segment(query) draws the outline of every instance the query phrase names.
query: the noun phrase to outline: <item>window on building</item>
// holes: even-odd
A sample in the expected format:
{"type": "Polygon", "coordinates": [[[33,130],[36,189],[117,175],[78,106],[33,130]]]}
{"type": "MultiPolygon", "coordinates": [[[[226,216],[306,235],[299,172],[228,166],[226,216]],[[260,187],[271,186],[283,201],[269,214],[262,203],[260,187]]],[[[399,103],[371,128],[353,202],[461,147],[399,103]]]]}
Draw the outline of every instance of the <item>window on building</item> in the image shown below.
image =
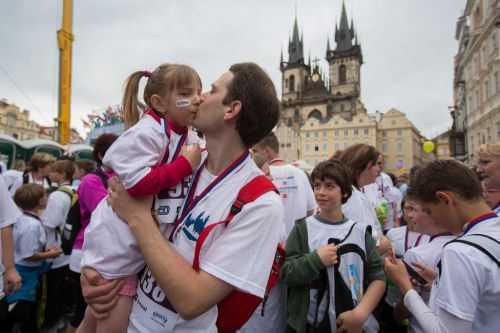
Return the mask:
{"type": "MultiPolygon", "coordinates": [[[[336,151],[340,149],[340,144],[339,143],[335,143],[335,149],[336,151]]],[[[500,133],[499,134],[500,136],[500,133]]]]}
{"type": "Polygon", "coordinates": [[[400,142],[398,142],[397,145],[397,151],[398,153],[402,153],[403,151],[403,144],[400,142]]]}
{"type": "Polygon", "coordinates": [[[317,138],[319,137],[319,133],[318,132],[314,132],[314,137],[317,138]]]}
{"type": "Polygon", "coordinates": [[[305,145],[305,150],[308,151],[310,150],[310,145],[308,144],[305,145]]]}
{"type": "Polygon", "coordinates": [[[323,150],[326,151],[328,150],[328,145],[329,144],[325,143],[323,145],[323,150]]]}
{"type": "Polygon", "coordinates": [[[323,137],[328,137],[328,133],[325,129],[323,132],[323,137]]]}
{"type": "Polygon", "coordinates": [[[344,104],[340,104],[340,112],[344,112],[345,108],[344,104]]]}
{"type": "Polygon", "coordinates": [[[397,131],[397,135],[400,136],[402,136],[402,129],[398,129],[397,131]]]}
{"type": "Polygon", "coordinates": [[[334,135],[337,136],[339,136],[339,130],[337,129],[334,130],[334,135]]]}
{"type": "Polygon", "coordinates": [[[354,129],[353,132],[354,132],[354,136],[358,136],[358,129],[354,129]]]}
{"type": "Polygon", "coordinates": [[[479,90],[476,90],[475,95],[476,99],[475,104],[476,102],[475,106],[475,109],[479,109],[481,101],[480,96],[479,90]]]}
{"type": "Polygon", "coordinates": [[[344,136],[348,136],[348,129],[345,129],[344,132],[344,136]]]}
{"type": "Polygon", "coordinates": [[[383,143],[382,146],[382,150],[384,153],[387,152],[388,147],[387,143],[383,143]]]}
{"type": "Polygon", "coordinates": [[[339,83],[345,83],[346,81],[346,67],[343,63],[339,68],[339,83]]]}
{"type": "Polygon", "coordinates": [[[469,114],[473,112],[474,111],[473,100],[472,96],[469,96],[468,101],[468,106],[467,110],[469,114]]]}
{"type": "Polygon", "coordinates": [[[490,127],[487,127],[486,131],[487,133],[487,142],[490,143],[492,138],[491,137],[491,132],[490,127]]]}
{"type": "Polygon", "coordinates": [[[295,79],[294,75],[291,75],[289,78],[289,90],[290,92],[294,92],[295,90],[295,79]]]}
{"type": "Polygon", "coordinates": [[[485,95],[485,99],[489,99],[490,95],[490,84],[489,80],[486,80],[484,84],[485,95]]]}
{"type": "Polygon", "coordinates": [[[291,143],[287,143],[286,145],[288,149],[289,148],[291,147],[291,143]]]}
{"type": "Polygon", "coordinates": [[[318,152],[319,150],[319,146],[317,145],[316,144],[314,148],[315,152],[318,152]]]}
{"type": "Polygon", "coordinates": [[[364,130],[364,135],[369,135],[369,130],[370,129],[366,128],[364,130]]]}
{"type": "Polygon", "coordinates": [[[382,135],[383,137],[387,137],[387,132],[386,131],[382,131],[382,135]]]}
{"type": "Polygon", "coordinates": [[[310,137],[310,133],[308,132],[305,133],[306,138],[309,138],[310,137]]]}

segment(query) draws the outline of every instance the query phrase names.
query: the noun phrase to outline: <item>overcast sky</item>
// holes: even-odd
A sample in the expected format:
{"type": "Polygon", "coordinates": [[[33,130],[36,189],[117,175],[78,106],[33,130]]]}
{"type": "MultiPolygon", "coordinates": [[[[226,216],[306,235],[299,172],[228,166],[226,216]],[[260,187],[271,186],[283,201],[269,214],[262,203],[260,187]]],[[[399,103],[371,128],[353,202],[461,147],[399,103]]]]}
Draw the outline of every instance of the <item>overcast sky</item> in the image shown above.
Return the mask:
{"type": "MultiPolygon", "coordinates": [[[[340,18],[342,0],[254,0],[250,1],[220,0],[205,1],[185,0],[154,1],[112,0],[75,0],[74,5],[74,21],[72,113],[72,125],[82,131],[81,119],[93,110],[120,103],[123,83],[128,74],[139,69],[153,69],[162,62],[174,62],[192,65],[201,75],[205,89],[234,62],[253,61],[265,68],[279,89],[282,83],[279,65],[280,49],[284,48],[286,60],[288,42],[297,6],[299,29],[304,35],[306,55],[322,58],[321,65],[326,70],[325,49],[328,36],[333,44],[334,25],[340,18]]],[[[452,102],[453,58],[457,48],[454,33],[456,20],[463,12],[466,0],[345,0],[349,19],[353,17],[362,47],[365,62],[362,68],[362,99],[369,113],[379,110],[384,112],[393,107],[403,111],[426,136],[433,136],[449,128],[451,124],[448,107],[452,102]]],[[[58,57],[56,32],[61,26],[62,0],[5,0],[0,2],[0,97],[32,111],[32,119],[48,126],[57,115],[58,57]]]]}

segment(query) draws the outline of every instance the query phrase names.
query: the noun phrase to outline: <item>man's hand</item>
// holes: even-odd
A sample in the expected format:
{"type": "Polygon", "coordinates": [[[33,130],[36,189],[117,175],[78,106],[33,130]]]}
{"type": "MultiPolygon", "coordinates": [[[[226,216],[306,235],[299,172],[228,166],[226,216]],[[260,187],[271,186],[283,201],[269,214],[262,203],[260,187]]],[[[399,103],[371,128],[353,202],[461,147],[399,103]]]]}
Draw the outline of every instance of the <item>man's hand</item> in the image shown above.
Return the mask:
{"type": "Polygon", "coordinates": [[[337,255],[337,249],[335,245],[333,244],[327,244],[329,245],[324,245],[320,246],[317,250],[317,253],[320,258],[321,261],[325,267],[329,267],[334,265],[336,264],[338,260],[337,255]]]}
{"type": "Polygon", "coordinates": [[[343,312],[338,316],[336,321],[337,329],[339,333],[361,333],[363,328],[364,322],[367,320],[368,316],[357,309],[352,309],[354,310],[343,312]]]}
{"type": "MultiPolygon", "coordinates": [[[[426,289],[426,290],[430,290],[432,287],[433,282],[437,277],[438,274],[433,270],[431,268],[420,263],[412,263],[416,268],[418,273],[428,282],[424,286],[420,285],[426,289]]],[[[412,282],[415,284],[414,280],[412,282]]]]}
{"type": "Polygon", "coordinates": [[[19,274],[15,268],[16,267],[10,267],[5,270],[3,278],[4,278],[4,292],[8,295],[15,292],[16,291],[20,288],[22,284],[22,280],[19,274]]]}
{"type": "Polygon", "coordinates": [[[82,294],[86,302],[89,306],[92,314],[96,319],[100,320],[108,317],[110,311],[116,304],[118,300],[118,293],[126,281],[120,279],[116,280],[108,281],[102,278],[102,276],[96,271],[87,267],[86,268],[82,268],[81,277],[82,294]]]}
{"type": "Polygon", "coordinates": [[[109,194],[107,200],[117,215],[131,226],[135,223],[139,223],[143,220],[141,216],[151,216],[151,211],[153,196],[149,196],[138,198],[132,198],[117,177],[112,177],[108,182],[108,190],[109,194]]]}

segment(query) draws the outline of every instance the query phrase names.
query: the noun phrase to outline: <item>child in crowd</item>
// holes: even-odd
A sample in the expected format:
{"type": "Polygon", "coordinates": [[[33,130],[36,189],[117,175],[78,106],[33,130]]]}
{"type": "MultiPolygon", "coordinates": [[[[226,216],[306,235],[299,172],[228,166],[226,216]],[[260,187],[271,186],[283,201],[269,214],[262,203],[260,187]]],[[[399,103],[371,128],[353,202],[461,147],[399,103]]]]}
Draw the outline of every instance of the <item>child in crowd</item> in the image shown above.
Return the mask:
{"type": "MultiPolygon", "coordinates": [[[[51,166],[49,176],[52,182],[60,186],[48,196],[47,209],[43,212],[42,221],[47,237],[47,245],[61,247],[61,234],[69,212],[71,207],[77,199],[73,189],[72,190],[71,183],[75,170],[74,162],[68,159],[55,161],[51,166]]],[[[52,327],[59,321],[65,312],[69,312],[72,302],[70,295],[66,290],[68,286],[66,282],[69,272],[69,255],[62,254],[51,262],[50,270],[47,274],[47,301],[44,325],[46,327],[52,327]]]]}
{"type": "Polygon", "coordinates": [[[16,292],[6,297],[6,301],[9,305],[9,312],[7,322],[0,324],[2,331],[10,332],[14,324],[19,324],[21,332],[37,332],[37,291],[39,284],[39,279],[44,267],[44,261],[50,258],[54,258],[60,255],[61,251],[59,247],[46,247],[46,238],[44,229],[40,217],[47,204],[47,197],[44,189],[41,185],[35,184],[24,184],[16,192],[14,196],[14,201],[23,212],[23,215],[19,217],[14,226],[15,259],[17,271],[20,273],[22,280],[22,287],[16,292]]]}
{"type": "MultiPolygon", "coordinates": [[[[498,332],[500,321],[498,314],[500,310],[500,253],[500,220],[483,199],[481,185],[474,172],[460,162],[452,160],[433,161],[420,170],[411,185],[415,192],[414,197],[418,199],[424,211],[428,213],[440,227],[453,234],[461,234],[458,238],[445,244],[434,277],[428,306],[414,289],[406,268],[402,262],[394,258],[385,258],[385,269],[389,277],[400,289],[404,297],[404,304],[421,326],[424,332],[472,332],[491,333],[498,332]]],[[[425,276],[431,280],[432,271],[425,269],[425,276]]]]}
{"type": "Polygon", "coordinates": [[[46,153],[35,153],[32,157],[29,164],[29,168],[23,172],[16,172],[10,179],[10,181],[6,180],[10,192],[13,196],[18,188],[24,184],[33,183],[41,185],[47,190],[51,190],[52,183],[48,176],[50,171],[50,165],[55,161],[54,157],[46,153]]]}
{"type": "Polygon", "coordinates": [[[352,185],[347,167],[337,160],[323,161],[315,167],[311,176],[315,196],[320,212],[297,222],[287,241],[286,248],[287,257],[281,273],[283,281],[288,287],[288,309],[287,332],[333,332],[337,331],[360,332],[363,328],[367,332],[377,332],[378,326],[371,314],[381,299],[385,289],[385,279],[381,259],[376,250],[376,245],[368,226],[345,218],[342,212],[342,204],[348,200],[352,192],[352,185]],[[345,293],[340,293],[341,288],[345,293]]]}
{"type": "MultiPolygon", "coordinates": [[[[410,199],[406,199],[403,205],[403,215],[401,219],[406,225],[390,229],[387,233],[387,237],[391,243],[392,249],[388,255],[394,255],[398,258],[403,258],[408,251],[413,248],[428,242],[429,236],[423,234],[417,231],[415,220],[411,218],[414,212],[417,208],[417,203],[410,199]]],[[[403,318],[401,308],[398,304],[401,298],[401,295],[397,287],[388,280],[388,285],[385,299],[379,310],[381,311],[379,319],[383,331],[396,333],[401,332],[406,332],[406,326],[401,323],[403,318]]]]}
{"type": "MultiPolygon", "coordinates": [[[[188,178],[199,165],[201,157],[199,146],[182,152],[184,145],[198,144],[198,135],[188,129],[196,115],[201,99],[201,81],[195,70],[186,65],[164,64],[152,72],[138,71],[130,75],[127,82],[123,102],[124,117],[127,130],[114,143],[105,154],[102,164],[115,172],[131,196],[138,197],[155,194],[154,207],[155,218],[163,232],[173,223],[187,191],[188,178]],[[147,80],[144,90],[144,100],[148,106],[141,118],[137,98],[139,82],[145,76],[147,80]]],[[[144,266],[143,258],[128,227],[113,211],[105,199],[96,208],[86,229],[83,248],[82,267],[88,266],[96,270],[107,280],[127,277],[127,282],[120,292],[120,298],[107,319],[97,321],[88,310],[78,332],[125,332],[128,325],[128,318],[132,304],[132,297],[136,295],[137,274],[144,266]]]]}

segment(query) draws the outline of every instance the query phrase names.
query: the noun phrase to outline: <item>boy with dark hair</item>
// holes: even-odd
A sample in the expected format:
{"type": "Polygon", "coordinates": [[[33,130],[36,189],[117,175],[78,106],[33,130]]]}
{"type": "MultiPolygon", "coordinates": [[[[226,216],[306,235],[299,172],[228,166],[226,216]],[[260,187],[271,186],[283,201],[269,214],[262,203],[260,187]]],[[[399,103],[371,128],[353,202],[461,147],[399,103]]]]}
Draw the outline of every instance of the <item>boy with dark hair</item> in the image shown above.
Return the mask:
{"type": "MultiPolygon", "coordinates": [[[[77,197],[74,191],[71,187],[71,184],[75,170],[74,162],[70,160],[58,160],[52,164],[49,176],[53,182],[59,184],[58,189],[50,194],[48,200],[47,207],[42,216],[42,221],[46,232],[48,245],[61,247],[61,234],[71,206],[76,202],[77,197]]],[[[47,302],[44,326],[50,327],[57,323],[61,318],[67,307],[71,305],[71,301],[65,288],[69,267],[69,256],[62,254],[53,260],[50,271],[47,274],[47,302]]]]}
{"type": "Polygon", "coordinates": [[[348,200],[352,192],[352,186],[347,168],[338,160],[323,161],[316,166],[311,175],[315,196],[320,213],[297,222],[288,239],[286,247],[286,260],[281,272],[282,279],[288,286],[288,309],[287,332],[355,332],[376,332],[379,326],[371,314],[384,294],[385,280],[381,259],[376,250],[375,242],[367,225],[354,222],[345,218],[342,212],[342,204],[348,200]]]}
{"type": "Polygon", "coordinates": [[[434,274],[426,269],[421,273],[430,279],[434,278],[428,307],[414,290],[405,267],[401,261],[388,258],[385,261],[386,272],[399,288],[404,296],[404,304],[426,332],[498,332],[500,321],[498,314],[500,310],[500,253],[500,219],[488,206],[482,196],[481,186],[474,172],[459,162],[452,160],[432,162],[420,170],[411,184],[423,208],[443,227],[450,233],[461,234],[458,238],[448,243],[444,247],[438,269],[434,274]]]}
{"type": "Polygon", "coordinates": [[[18,291],[6,297],[6,301],[9,305],[9,311],[6,323],[0,323],[0,325],[6,332],[10,332],[14,323],[19,323],[21,332],[37,332],[37,298],[36,298],[40,275],[43,269],[43,264],[46,259],[57,257],[62,251],[55,247],[50,247],[45,250],[46,244],[46,240],[45,233],[40,218],[41,212],[45,209],[47,201],[45,190],[41,185],[35,184],[24,184],[16,192],[14,196],[14,201],[23,212],[23,215],[19,217],[14,227],[13,236],[14,234],[16,268],[20,274],[22,279],[22,286],[18,291]]]}

